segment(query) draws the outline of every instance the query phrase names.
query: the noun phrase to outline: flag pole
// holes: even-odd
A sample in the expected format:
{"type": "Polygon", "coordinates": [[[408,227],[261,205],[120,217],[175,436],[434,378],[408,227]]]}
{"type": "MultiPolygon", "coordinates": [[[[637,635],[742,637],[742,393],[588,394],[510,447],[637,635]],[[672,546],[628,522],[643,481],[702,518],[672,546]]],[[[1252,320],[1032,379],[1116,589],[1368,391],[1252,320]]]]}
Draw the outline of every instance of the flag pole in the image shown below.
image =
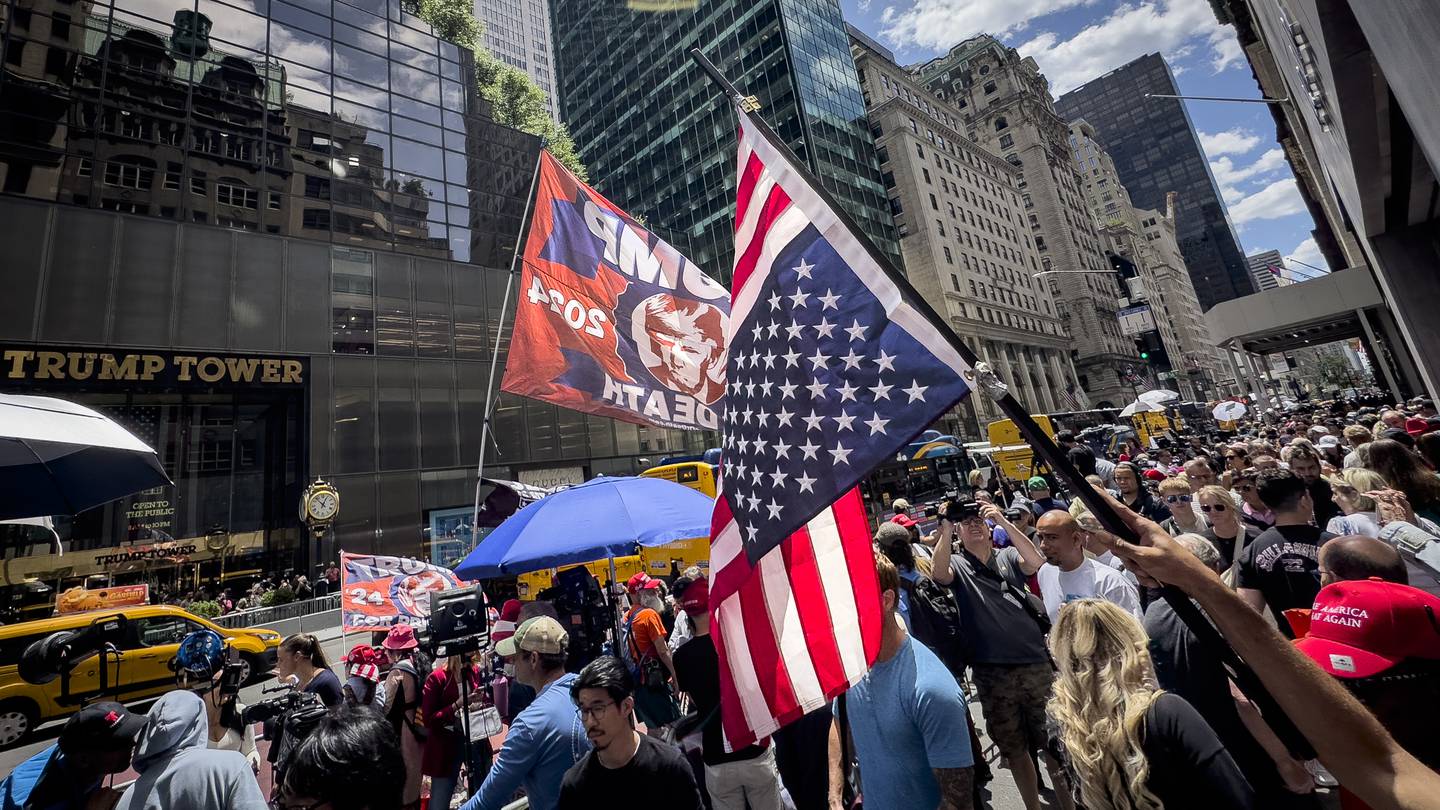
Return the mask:
{"type": "MultiPolygon", "coordinates": [[[[1139,538],[1101,496],[1089,484],[988,365],[980,360],[879,249],[867,238],[857,224],[773,130],[751,111],[759,105],[739,92],[697,46],[689,54],[713,83],[723,91],[738,113],[762,137],[781,154],[789,155],[792,168],[806,181],[901,292],[902,298],[927,319],[974,372],[966,375],[966,382],[994,402],[1043,462],[1062,477],[1107,530],[1128,541],[1137,543],[1139,538]]],[[[1171,585],[1161,589],[1165,600],[1205,647],[1233,669],[1236,683],[1250,700],[1255,703],[1271,727],[1293,753],[1308,753],[1311,747],[1261,683],[1189,597],[1171,585]]]]}
{"type": "MultiPolygon", "coordinates": [[[[541,164],[545,152],[543,138],[536,160],[522,218],[502,300],[500,317],[493,345],[488,376],[487,389],[483,409],[482,429],[477,464],[477,477],[471,527],[472,541],[476,541],[487,444],[490,439],[491,417],[494,405],[494,385],[501,339],[507,317],[511,293],[517,277],[524,243],[529,231],[529,219],[537,190],[541,164]]],[[[476,542],[472,542],[472,546],[467,553],[473,549],[476,542]]]]}

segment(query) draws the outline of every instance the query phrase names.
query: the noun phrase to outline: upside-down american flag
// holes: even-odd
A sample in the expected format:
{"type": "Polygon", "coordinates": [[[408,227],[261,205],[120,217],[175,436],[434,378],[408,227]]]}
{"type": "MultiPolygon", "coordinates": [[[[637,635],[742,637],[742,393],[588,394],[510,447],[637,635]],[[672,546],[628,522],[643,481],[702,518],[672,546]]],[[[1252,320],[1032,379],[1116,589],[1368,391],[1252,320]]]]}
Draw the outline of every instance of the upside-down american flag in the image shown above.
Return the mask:
{"type": "Polygon", "coordinates": [[[970,392],[971,368],[911,289],[868,250],[862,236],[828,205],[785,148],[774,145],[763,127],[741,111],[735,253],[720,497],[712,520],[711,632],[720,658],[723,728],[728,746],[738,748],[762,738],[841,693],[864,675],[878,652],[881,618],[869,523],[855,485],[970,392]]]}

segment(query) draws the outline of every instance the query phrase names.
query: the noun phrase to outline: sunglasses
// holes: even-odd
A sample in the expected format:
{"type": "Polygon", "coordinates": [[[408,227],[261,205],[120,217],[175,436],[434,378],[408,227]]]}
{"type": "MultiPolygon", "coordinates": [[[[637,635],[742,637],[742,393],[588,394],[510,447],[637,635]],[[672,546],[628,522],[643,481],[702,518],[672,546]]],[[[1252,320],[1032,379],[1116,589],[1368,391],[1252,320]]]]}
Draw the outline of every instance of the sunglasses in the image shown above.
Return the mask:
{"type": "Polygon", "coordinates": [[[1212,506],[1201,504],[1200,507],[1201,511],[1205,513],[1216,512],[1223,512],[1227,511],[1227,507],[1223,504],[1217,504],[1212,506]]]}
{"type": "Polygon", "coordinates": [[[1193,498],[1189,495],[1169,495],[1171,496],[1165,496],[1166,503],[1190,503],[1193,498]]]}

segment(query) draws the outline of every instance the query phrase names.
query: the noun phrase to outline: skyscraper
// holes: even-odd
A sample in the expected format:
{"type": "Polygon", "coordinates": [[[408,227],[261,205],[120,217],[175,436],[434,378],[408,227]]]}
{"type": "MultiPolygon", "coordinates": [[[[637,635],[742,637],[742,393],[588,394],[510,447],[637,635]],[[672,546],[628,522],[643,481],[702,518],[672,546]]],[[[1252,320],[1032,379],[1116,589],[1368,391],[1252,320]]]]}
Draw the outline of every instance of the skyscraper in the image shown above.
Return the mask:
{"type": "Polygon", "coordinates": [[[485,30],[483,40],[484,47],[502,61],[526,72],[546,96],[547,109],[555,120],[559,121],[559,108],[556,102],[552,69],[553,53],[550,15],[547,0],[474,0],[475,16],[484,23],[485,30]]]}
{"type": "Polygon", "coordinates": [[[562,112],[596,187],[616,204],[645,218],[649,226],[711,275],[728,280],[733,263],[733,224],[737,120],[723,97],[688,54],[697,45],[742,93],[757,97],[759,113],[808,166],[881,251],[899,262],[899,250],[838,0],[713,0],[690,12],[649,13],[630,11],[614,0],[551,0],[558,93],[562,112]]]}
{"type": "Polygon", "coordinates": [[[1147,94],[1176,94],[1180,93],[1168,66],[1157,52],[1141,57],[1057,98],[1054,109],[1067,120],[1084,119],[1095,128],[1098,138],[1112,158],[1136,208],[1166,210],[1166,193],[1176,191],[1178,240],[1202,308],[1254,292],[1254,286],[1240,245],[1184,104],[1178,99],[1146,98],[1147,94]]]}
{"type": "Polygon", "coordinates": [[[948,53],[909,70],[925,88],[960,111],[967,137],[1020,170],[1016,185],[1030,238],[1038,255],[1040,269],[1035,274],[1047,285],[1067,333],[1073,338],[1072,357],[1082,387],[1096,407],[1120,407],[1134,398],[1143,368],[1136,345],[1120,331],[1117,304],[1122,294],[1100,241],[1093,216],[1085,200],[1082,180],[1071,155],[1066,124],[1055,112],[1047,81],[1032,58],[1022,56],[989,35],[978,35],[954,46],[948,53]]]}
{"type": "Polygon", "coordinates": [[[1247,256],[1246,260],[1254,282],[1258,291],[1274,289],[1282,285],[1282,280],[1284,272],[1283,258],[1278,250],[1271,250],[1247,256]]]}

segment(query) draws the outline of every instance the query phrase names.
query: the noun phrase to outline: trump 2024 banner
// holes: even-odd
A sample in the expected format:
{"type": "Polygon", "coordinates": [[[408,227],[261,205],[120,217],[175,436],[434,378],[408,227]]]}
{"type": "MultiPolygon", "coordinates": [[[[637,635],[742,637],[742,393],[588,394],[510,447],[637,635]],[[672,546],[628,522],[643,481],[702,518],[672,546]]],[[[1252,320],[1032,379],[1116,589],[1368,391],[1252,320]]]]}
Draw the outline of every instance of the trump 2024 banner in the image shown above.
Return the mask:
{"type": "Polygon", "coordinates": [[[724,392],[730,294],[689,260],[569,172],[546,152],[542,155],[531,229],[526,241],[515,325],[501,390],[577,410],[641,424],[688,429],[714,429],[724,392]]]}
{"type": "Polygon", "coordinates": [[[341,605],[343,630],[369,630],[386,629],[397,624],[409,624],[420,630],[427,629],[430,610],[430,593],[460,587],[461,583],[451,570],[411,559],[399,557],[342,553],[342,584],[341,605]]]}

